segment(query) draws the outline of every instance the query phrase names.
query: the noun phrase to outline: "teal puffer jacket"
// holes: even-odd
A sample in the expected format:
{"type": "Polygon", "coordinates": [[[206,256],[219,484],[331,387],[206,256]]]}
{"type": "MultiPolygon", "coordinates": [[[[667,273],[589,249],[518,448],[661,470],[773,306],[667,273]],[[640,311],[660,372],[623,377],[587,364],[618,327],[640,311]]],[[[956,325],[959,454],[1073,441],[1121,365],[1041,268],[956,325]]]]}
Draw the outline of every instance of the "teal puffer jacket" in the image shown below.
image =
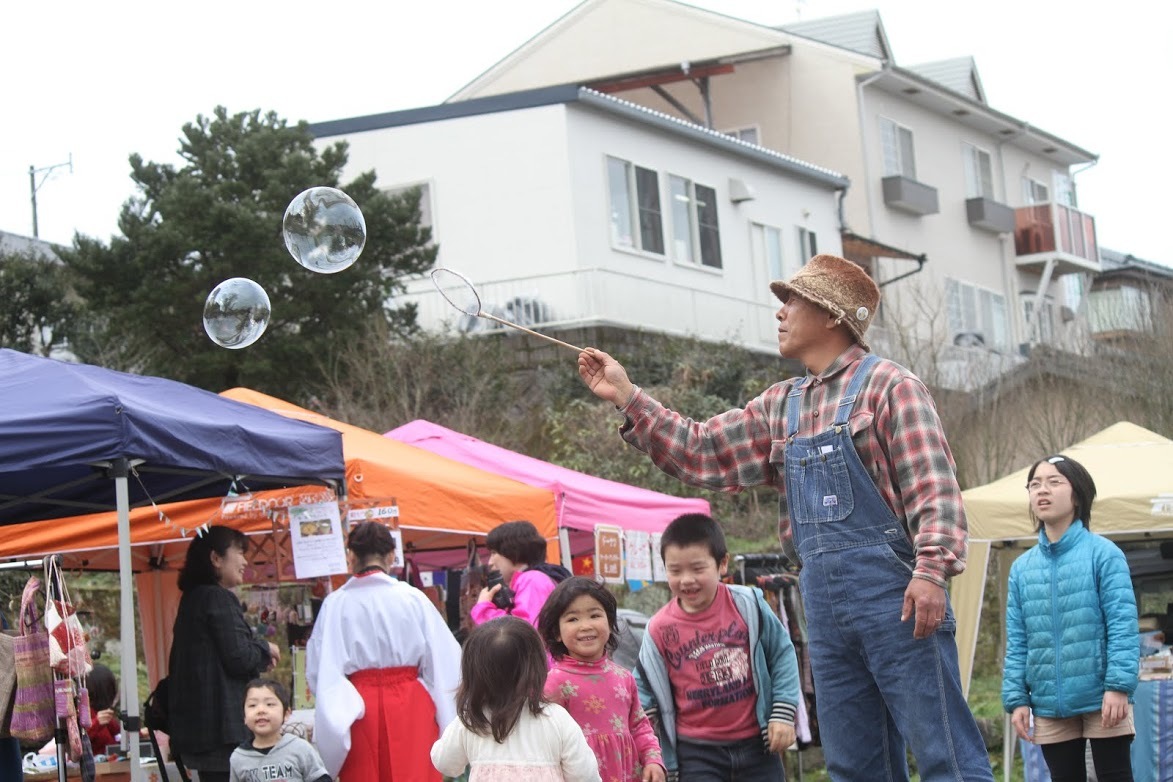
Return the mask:
{"type": "Polygon", "coordinates": [[[1132,695],[1138,683],[1139,641],[1137,609],[1128,566],[1122,551],[1112,541],[1090,532],[1077,519],[1058,542],[1051,543],[1041,530],[1038,544],[1015,561],[1010,571],[1006,629],[1007,639],[1002,696],[1007,713],[1020,706],[1029,706],[1039,716],[1063,718],[1100,710],[1104,691],[1117,691],[1132,695]]]}

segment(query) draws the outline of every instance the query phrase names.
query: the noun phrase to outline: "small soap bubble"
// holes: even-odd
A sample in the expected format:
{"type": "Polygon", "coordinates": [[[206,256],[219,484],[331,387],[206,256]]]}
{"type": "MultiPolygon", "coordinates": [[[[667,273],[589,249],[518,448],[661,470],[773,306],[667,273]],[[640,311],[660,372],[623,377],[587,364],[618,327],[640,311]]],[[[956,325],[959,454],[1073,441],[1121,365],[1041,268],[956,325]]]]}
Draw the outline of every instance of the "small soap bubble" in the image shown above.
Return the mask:
{"type": "Polygon", "coordinates": [[[223,348],[240,349],[255,343],[266,330],[271,314],[271,307],[268,295],[260,285],[252,280],[238,277],[223,281],[212,290],[206,301],[203,316],[204,329],[212,341],[223,348]]]}
{"type": "Polygon", "coordinates": [[[286,246],[292,256],[299,264],[315,272],[330,274],[339,272],[349,267],[357,260],[365,245],[367,235],[364,216],[354,200],[339,189],[328,187],[313,187],[297,195],[287,207],[283,220],[283,235],[286,246]]]}

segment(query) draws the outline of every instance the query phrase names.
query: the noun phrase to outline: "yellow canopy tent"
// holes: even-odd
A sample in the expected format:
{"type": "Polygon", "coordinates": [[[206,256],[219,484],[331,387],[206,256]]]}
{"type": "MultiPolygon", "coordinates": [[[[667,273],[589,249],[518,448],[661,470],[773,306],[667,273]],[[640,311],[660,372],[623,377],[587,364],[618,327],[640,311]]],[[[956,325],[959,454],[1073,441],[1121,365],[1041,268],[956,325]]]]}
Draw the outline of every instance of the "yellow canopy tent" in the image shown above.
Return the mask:
{"type": "MultiPolygon", "coordinates": [[[[1097,485],[1092,530],[1115,540],[1173,537],[1173,441],[1132,423],[1121,422],[1061,451],[1086,467],[1097,485]]],[[[962,682],[968,693],[978,634],[987,570],[991,555],[1000,560],[1000,611],[1005,615],[1008,569],[1013,560],[1038,540],[1028,513],[1026,483],[1029,466],[988,484],[962,492],[969,525],[969,550],[966,571],[952,580],[951,599],[957,622],[957,639],[962,682]]],[[[1013,745],[1007,738],[1008,762],[1013,745]]]]}

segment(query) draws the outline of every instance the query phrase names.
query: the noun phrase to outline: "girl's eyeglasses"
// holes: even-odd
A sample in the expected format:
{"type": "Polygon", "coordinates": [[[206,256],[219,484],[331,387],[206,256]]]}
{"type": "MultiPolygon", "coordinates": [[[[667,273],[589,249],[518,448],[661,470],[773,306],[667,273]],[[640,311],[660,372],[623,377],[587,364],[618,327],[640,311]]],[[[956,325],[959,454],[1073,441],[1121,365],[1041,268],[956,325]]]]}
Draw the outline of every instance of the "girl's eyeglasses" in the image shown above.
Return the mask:
{"type": "Polygon", "coordinates": [[[1029,492],[1035,492],[1045,486],[1049,489],[1053,490],[1057,488],[1068,484],[1068,481],[1064,478],[1056,476],[1052,476],[1044,480],[1036,479],[1030,481],[1026,487],[1029,492]]]}

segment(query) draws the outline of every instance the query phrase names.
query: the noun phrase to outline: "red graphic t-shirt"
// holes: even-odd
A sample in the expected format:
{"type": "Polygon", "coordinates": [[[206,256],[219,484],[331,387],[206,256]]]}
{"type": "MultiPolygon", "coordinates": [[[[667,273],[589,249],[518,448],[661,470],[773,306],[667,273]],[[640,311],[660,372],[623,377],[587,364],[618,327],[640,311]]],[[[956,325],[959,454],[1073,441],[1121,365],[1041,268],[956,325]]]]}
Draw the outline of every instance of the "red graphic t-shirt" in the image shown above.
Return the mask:
{"type": "Polygon", "coordinates": [[[665,661],[675,703],[678,735],[707,742],[722,742],[748,738],[760,734],[756,713],[756,691],[751,668],[748,627],[736,607],[728,589],[721,585],[712,604],[701,613],[685,613],[674,599],[652,618],[647,629],[665,661]]]}

